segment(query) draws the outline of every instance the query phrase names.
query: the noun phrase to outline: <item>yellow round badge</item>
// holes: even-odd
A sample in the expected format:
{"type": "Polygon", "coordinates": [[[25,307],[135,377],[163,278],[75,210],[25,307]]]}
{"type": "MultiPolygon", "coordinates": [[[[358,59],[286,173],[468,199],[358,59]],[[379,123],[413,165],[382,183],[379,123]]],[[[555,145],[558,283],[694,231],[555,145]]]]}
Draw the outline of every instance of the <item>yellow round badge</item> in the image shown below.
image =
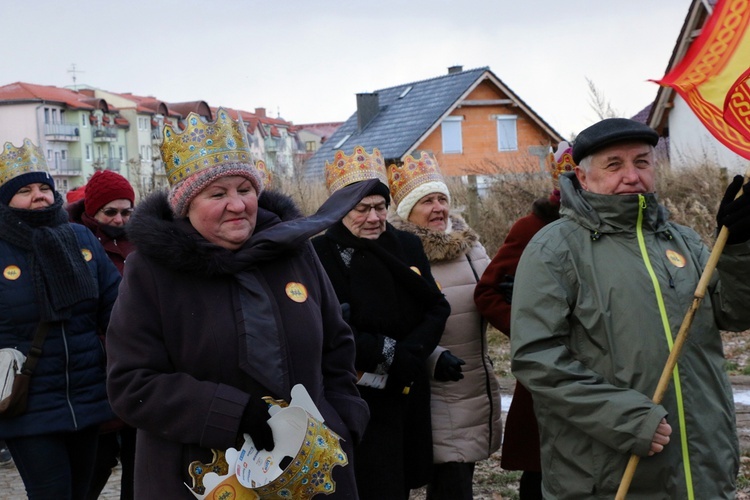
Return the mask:
{"type": "Polygon", "coordinates": [[[85,248],[81,249],[81,251],[84,258],[87,262],[91,261],[93,257],[92,253],[89,249],[85,248]]]}
{"type": "Polygon", "coordinates": [[[421,276],[421,272],[418,267],[414,266],[412,266],[409,268],[417,274],[421,276]]]}
{"type": "Polygon", "coordinates": [[[12,281],[18,279],[21,275],[21,271],[19,267],[14,265],[9,265],[4,269],[3,276],[7,279],[12,281]]]}
{"type": "Polygon", "coordinates": [[[306,287],[302,284],[297,282],[290,282],[286,285],[285,289],[287,296],[292,300],[298,303],[302,303],[307,300],[308,294],[306,287]]]}
{"type": "Polygon", "coordinates": [[[682,268],[686,265],[686,261],[685,257],[678,253],[670,249],[666,251],[666,255],[669,261],[678,268],[682,268]]]}

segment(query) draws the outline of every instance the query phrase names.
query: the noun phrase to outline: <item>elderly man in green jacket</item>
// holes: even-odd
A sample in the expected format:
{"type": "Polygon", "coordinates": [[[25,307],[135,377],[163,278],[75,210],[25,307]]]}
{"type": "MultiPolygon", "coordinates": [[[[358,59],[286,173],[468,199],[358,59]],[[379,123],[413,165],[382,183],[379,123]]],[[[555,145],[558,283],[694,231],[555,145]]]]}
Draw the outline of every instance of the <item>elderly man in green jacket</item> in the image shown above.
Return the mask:
{"type": "Polygon", "coordinates": [[[630,453],[642,457],[628,494],[628,499],[734,499],[739,454],[731,387],[725,373],[720,330],[742,331],[750,327],[750,187],[738,175],[725,193],[717,220],[728,227],[730,236],[692,327],[668,390],[660,406],[650,401],[680,325],[689,307],[710,252],[694,230],[669,221],[666,209],[658,203],[654,190],[655,180],[654,149],[659,135],[647,126],[629,119],[606,119],[580,132],[572,150],[577,171],[561,177],[561,219],[540,230],[530,242],[519,263],[512,305],[512,371],[532,393],[541,436],[544,497],[553,499],[614,498],[630,453]],[[745,193],[736,201],[732,201],[741,188],[745,193]]]}

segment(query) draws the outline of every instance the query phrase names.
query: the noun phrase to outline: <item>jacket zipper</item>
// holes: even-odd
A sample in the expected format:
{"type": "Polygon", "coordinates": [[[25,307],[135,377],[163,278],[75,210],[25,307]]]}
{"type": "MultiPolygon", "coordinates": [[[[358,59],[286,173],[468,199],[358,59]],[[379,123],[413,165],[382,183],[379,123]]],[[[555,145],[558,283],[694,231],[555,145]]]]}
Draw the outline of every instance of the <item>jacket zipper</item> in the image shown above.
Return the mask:
{"type": "MultiPolygon", "coordinates": [[[[643,214],[647,206],[646,198],[639,193],[639,206],[636,231],[639,246],[644,263],[653,285],[664,331],[670,352],[673,347],[673,338],[660,285],[652,266],[648,254],[643,233],[643,214]]],[[[694,500],[691,469],[688,451],[684,406],[679,375],[679,363],[673,369],[673,377],[680,429],[681,447],[686,485],[687,496],[688,500],[694,500]]],[[[672,284],[672,280],[670,275],[670,287],[672,284]]]]}
{"type": "Polygon", "coordinates": [[[70,375],[69,377],[70,359],[67,338],[65,330],[64,322],[61,321],[61,334],[64,346],[65,356],[65,383],[66,387],[65,391],[66,395],[66,401],[70,411],[73,420],[74,428],[78,428],[77,420],[70,396],[70,375]]]}

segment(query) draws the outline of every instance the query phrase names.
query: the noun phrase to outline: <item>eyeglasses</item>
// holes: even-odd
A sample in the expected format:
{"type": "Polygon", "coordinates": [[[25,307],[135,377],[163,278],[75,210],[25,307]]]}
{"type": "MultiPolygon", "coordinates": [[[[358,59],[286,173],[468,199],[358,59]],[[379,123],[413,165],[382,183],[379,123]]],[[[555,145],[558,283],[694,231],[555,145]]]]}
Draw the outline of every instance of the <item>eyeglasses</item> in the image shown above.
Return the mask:
{"type": "Polygon", "coordinates": [[[133,208],[118,209],[113,207],[109,207],[107,208],[103,208],[99,210],[106,216],[111,218],[115,217],[118,213],[124,218],[131,216],[134,210],[133,208]]]}
{"type": "Polygon", "coordinates": [[[368,214],[369,216],[370,211],[374,209],[377,215],[384,215],[387,211],[387,207],[385,203],[381,203],[377,204],[370,205],[364,204],[358,204],[353,210],[358,213],[363,215],[368,214]]]}

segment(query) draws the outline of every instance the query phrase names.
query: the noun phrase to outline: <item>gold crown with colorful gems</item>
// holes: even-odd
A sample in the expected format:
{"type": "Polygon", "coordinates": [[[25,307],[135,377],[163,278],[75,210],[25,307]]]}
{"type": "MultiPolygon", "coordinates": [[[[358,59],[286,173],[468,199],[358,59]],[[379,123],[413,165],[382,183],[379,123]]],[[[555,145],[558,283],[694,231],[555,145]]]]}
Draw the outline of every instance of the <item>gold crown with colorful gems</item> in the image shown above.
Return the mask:
{"type": "Polygon", "coordinates": [[[219,108],[216,113],[216,121],[206,122],[197,114],[193,112],[189,113],[186,119],[186,129],[181,132],[175,131],[171,125],[165,125],[161,150],[168,182],[171,187],[197,172],[225,163],[241,163],[254,164],[245,135],[239,123],[235,122],[224,108],[219,108]]]}
{"type": "Polygon", "coordinates": [[[4,184],[10,180],[21,175],[31,172],[48,172],[46,161],[42,149],[34,144],[28,139],[24,139],[23,144],[17,148],[10,142],[6,142],[0,155],[0,185],[4,184]]]}
{"type": "Polygon", "coordinates": [[[339,189],[355,182],[376,178],[386,185],[388,182],[386,170],[382,155],[377,148],[373,148],[372,154],[368,154],[363,146],[355,146],[352,155],[346,155],[342,149],[336,152],[332,163],[325,162],[325,181],[330,195],[339,189]]]}
{"type": "Polygon", "coordinates": [[[561,141],[558,145],[556,152],[550,152],[547,159],[547,166],[549,171],[552,176],[555,188],[558,188],[559,182],[559,176],[564,173],[574,171],[576,165],[573,160],[572,153],[572,147],[567,141],[561,141]]]}
{"type": "Polygon", "coordinates": [[[416,152],[405,157],[402,165],[392,164],[388,166],[388,179],[391,195],[396,205],[400,205],[405,196],[421,185],[432,182],[437,182],[444,183],[444,179],[440,171],[437,161],[432,154],[422,150],[415,158],[416,152]]]}

